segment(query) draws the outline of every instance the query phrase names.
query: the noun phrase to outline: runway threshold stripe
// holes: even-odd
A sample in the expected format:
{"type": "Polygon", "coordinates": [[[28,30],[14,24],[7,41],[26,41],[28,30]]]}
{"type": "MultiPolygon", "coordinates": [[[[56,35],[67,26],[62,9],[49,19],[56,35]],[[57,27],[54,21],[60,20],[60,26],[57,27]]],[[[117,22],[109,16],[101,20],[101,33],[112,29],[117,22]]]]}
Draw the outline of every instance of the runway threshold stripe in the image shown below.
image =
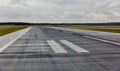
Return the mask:
{"type": "Polygon", "coordinates": [[[67,53],[67,51],[56,42],[53,40],[47,40],[47,42],[54,51],[56,53],[67,53]]]}
{"type": "Polygon", "coordinates": [[[79,53],[82,52],[90,52],[87,50],[83,49],[83,48],[76,45],[66,40],[60,40],[61,42],[69,47],[79,53]]]}

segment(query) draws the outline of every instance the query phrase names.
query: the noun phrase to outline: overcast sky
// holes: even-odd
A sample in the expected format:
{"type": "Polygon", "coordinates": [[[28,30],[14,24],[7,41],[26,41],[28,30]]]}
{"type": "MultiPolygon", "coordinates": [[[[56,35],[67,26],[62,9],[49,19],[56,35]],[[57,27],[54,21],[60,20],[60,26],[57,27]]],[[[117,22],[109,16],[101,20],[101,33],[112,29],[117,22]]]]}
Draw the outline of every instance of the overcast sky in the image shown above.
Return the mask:
{"type": "Polygon", "coordinates": [[[0,0],[0,22],[33,22],[49,22],[47,23],[56,22],[62,22],[60,23],[66,22],[70,23],[77,22],[75,23],[88,22],[120,22],[120,0],[0,0]]]}

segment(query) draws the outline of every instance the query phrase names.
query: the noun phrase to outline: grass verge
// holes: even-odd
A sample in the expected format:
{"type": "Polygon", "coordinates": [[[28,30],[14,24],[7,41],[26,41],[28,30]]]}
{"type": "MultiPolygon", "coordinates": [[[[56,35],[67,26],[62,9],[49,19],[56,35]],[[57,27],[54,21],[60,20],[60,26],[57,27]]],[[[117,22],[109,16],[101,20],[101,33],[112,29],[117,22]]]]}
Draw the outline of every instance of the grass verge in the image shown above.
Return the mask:
{"type": "Polygon", "coordinates": [[[28,26],[0,26],[0,36],[1,36],[14,32],[19,30],[22,29],[26,28],[28,26]]]}
{"type": "Polygon", "coordinates": [[[96,31],[109,32],[116,33],[120,33],[120,26],[61,26],[64,28],[76,29],[83,30],[91,30],[96,31]]]}

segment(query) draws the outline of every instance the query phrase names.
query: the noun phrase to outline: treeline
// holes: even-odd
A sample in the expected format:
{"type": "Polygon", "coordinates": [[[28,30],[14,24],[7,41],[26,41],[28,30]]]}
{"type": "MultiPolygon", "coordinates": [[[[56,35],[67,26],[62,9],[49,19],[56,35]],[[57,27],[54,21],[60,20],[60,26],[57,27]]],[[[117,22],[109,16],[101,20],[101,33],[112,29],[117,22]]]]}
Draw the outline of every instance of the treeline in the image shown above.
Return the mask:
{"type": "Polygon", "coordinates": [[[0,23],[0,25],[31,25],[31,23],[19,22],[4,22],[0,23]]]}
{"type": "Polygon", "coordinates": [[[34,23],[20,22],[1,22],[0,25],[73,25],[80,26],[78,25],[83,26],[120,26],[120,22],[116,22],[104,23],[34,23]]]}

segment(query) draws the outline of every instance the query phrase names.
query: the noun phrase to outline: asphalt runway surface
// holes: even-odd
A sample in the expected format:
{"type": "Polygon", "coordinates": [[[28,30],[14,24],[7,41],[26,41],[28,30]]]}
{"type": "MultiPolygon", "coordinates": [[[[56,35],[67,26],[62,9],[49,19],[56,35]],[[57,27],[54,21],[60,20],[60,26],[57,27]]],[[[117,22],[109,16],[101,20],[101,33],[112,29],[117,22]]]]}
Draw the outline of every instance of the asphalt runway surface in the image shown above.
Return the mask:
{"type": "Polygon", "coordinates": [[[3,52],[0,53],[0,71],[120,71],[120,46],[118,45],[107,43],[99,41],[92,39],[86,38],[83,36],[76,35],[66,32],[49,28],[41,28],[35,27],[31,29],[21,37],[12,44],[6,48],[3,52]]]}

